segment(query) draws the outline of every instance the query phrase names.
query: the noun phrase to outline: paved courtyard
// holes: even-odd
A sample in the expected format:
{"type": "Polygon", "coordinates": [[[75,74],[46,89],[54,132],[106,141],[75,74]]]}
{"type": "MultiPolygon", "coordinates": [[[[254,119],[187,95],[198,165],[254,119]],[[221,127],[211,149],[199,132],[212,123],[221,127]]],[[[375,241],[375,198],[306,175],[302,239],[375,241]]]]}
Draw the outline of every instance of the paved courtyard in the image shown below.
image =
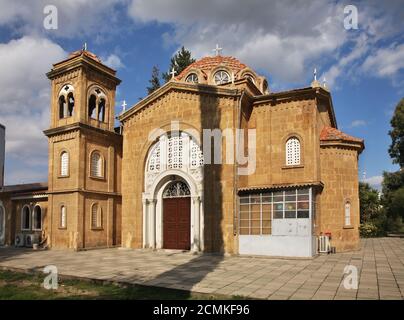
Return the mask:
{"type": "Polygon", "coordinates": [[[195,255],[188,253],[164,251],[152,252],[144,250],[106,249],[76,252],[55,250],[34,252],[28,249],[0,248],[0,268],[35,269],[40,270],[47,265],[56,265],[61,275],[122,282],[186,290],[205,293],[246,296],[251,298],[272,299],[404,299],[404,239],[396,238],[379,238],[377,239],[363,239],[361,251],[319,256],[313,259],[281,259],[257,257],[226,257],[211,255],[195,255]],[[344,268],[348,265],[355,266],[358,271],[359,284],[357,289],[344,289],[344,268]]]}

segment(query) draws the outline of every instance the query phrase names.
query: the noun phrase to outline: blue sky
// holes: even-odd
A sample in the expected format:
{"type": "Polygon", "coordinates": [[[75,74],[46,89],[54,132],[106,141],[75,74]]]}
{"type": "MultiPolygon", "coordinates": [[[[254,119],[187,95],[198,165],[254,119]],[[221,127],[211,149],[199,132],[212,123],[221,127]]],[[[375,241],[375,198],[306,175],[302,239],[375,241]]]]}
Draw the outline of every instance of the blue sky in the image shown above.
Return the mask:
{"type": "Polygon", "coordinates": [[[216,0],[197,1],[163,0],[90,0],[52,1],[58,10],[58,30],[46,30],[43,26],[43,9],[51,1],[0,0],[0,122],[7,126],[6,183],[11,184],[47,180],[47,140],[42,132],[49,124],[49,83],[45,76],[52,64],[66,57],[69,52],[80,49],[85,41],[89,49],[118,71],[118,77],[123,80],[117,92],[117,113],[124,98],[131,105],[146,95],[146,89],[153,65],[157,65],[161,71],[167,71],[170,58],[181,45],[191,50],[196,58],[211,54],[217,42],[224,48],[222,54],[234,56],[268,78],[271,91],[278,91],[308,86],[312,80],[314,66],[318,71],[319,79],[325,77],[331,90],[339,128],[349,134],[365,139],[366,148],[360,159],[360,175],[365,169],[367,180],[375,186],[380,184],[382,172],[397,170],[397,166],[393,165],[387,151],[390,141],[388,134],[390,120],[395,106],[404,95],[404,7],[401,1],[359,1],[347,3],[340,1],[275,1],[253,0],[248,1],[216,0]],[[354,4],[358,10],[358,30],[344,30],[344,6],[354,4]]]}

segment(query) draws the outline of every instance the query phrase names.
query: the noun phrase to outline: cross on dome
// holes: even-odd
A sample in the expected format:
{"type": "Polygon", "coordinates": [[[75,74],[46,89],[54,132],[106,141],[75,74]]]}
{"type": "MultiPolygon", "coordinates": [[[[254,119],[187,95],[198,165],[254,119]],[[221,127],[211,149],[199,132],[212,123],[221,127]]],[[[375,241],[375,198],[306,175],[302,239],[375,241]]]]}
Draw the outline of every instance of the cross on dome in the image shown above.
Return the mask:
{"type": "Polygon", "coordinates": [[[214,51],[216,56],[219,56],[221,51],[224,49],[222,48],[220,48],[218,43],[217,45],[216,43],[216,48],[211,51],[214,51]]]}

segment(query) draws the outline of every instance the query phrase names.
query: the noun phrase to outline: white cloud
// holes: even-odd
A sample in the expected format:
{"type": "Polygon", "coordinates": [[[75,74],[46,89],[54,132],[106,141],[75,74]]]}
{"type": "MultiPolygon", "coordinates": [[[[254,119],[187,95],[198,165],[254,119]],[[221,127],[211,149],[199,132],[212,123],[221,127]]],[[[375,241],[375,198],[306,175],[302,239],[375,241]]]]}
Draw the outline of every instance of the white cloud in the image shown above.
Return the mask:
{"type": "Polygon", "coordinates": [[[322,76],[327,80],[327,85],[331,88],[335,88],[337,81],[343,75],[348,75],[352,77],[354,76],[355,72],[352,71],[356,69],[351,66],[354,62],[363,57],[367,54],[370,48],[370,41],[368,36],[364,33],[359,37],[353,41],[355,44],[352,50],[347,53],[338,59],[339,60],[328,69],[322,76]]]}
{"type": "Polygon", "coordinates": [[[380,77],[389,77],[394,75],[401,70],[404,69],[404,44],[400,44],[393,43],[390,47],[377,49],[372,55],[368,56],[363,65],[364,70],[373,74],[380,77]]]}
{"type": "Polygon", "coordinates": [[[110,54],[108,57],[100,59],[103,61],[104,65],[105,64],[111,68],[116,70],[124,67],[124,65],[119,57],[115,54],[110,54]]]}
{"type": "Polygon", "coordinates": [[[372,186],[376,187],[380,187],[383,181],[383,176],[374,176],[361,180],[366,183],[367,183],[372,186]]]}
{"type": "Polygon", "coordinates": [[[346,35],[343,25],[343,8],[330,1],[280,1],[270,2],[262,0],[242,1],[222,1],[216,0],[196,1],[167,0],[163,2],[156,0],[133,0],[129,12],[135,20],[145,23],[154,21],[173,24],[175,28],[173,34],[165,34],[164,38],[165,42],[173,42],[183,44],[188,48],[198,57],[212,54],[213,47],[217,43],[224,47],[223,54],[235,56],[254,68],[265,72],[281,80],[294,82],[307,80],[309,72],[307,66],[317,59],[321,60],[323,56],[332,52],[344,43],[346,35]]]}
{"type": "Polygon", "coordinates": [[[96,33],[100,34],[112,31],[111,24],[117,22],[119,18],[115,9],[117,4],[121,4],[127,2],[120,0],[105,0],[101,1],[95,0],[55,0],[51,1],[47,0],[37,0],[33,1],[19,0],[0,0],[0,25],[13,26],[14,31],[22,35],[48,32],[49,35],[60,37],[66,37],[70,38],[79,35],[88,35],[96,33]],[[46,31],[43,26],[43,21],[45,17],[44,8],[50,4],[55,5],[58,11],[58,30],[54,30],[46,31]]]}
{"type": "Polygon", "coordinates": [[[353,121],[352,121],[349,127],[352,128],[364,126],[368,125],[366,124],[368,123],[364,120],[355,120],[353,121]]]}
{"type": "MultiPolygon", "coordinates": [[[[273,1],[257,0],[243,1],[221,0],[189,0],[185,1],[179,0],[132,0],[129,10],[130,16],[136,21],[142,23],[154,22],[172,24],[174,31],[163,35],[164,44],[178,43],[185,46],[192,51],[197,58],[212,54],[212,49],[217,42],[224,48],[223,54],[236,56],[252,67],[274,77],[276,81],[291,82],[307,85],[311,80],[311,70],[315,67],[326,70],[322,75],[326,77],[328,85],[337,87],[337,81],[357,79],[360,66],[374,47],[379,47],[378,42],[401,33],[398,27],[402,22],[403,7],[399,0],[392,0],[388,6],[375,0],[371,0],[365,5],[358,6],[359,16],[359,30],[346,31],[343,27],[344,3],[330,0],[324,1],[315,0],[309,1],[273,1]]],[[[393,58],[397,65],[401,55],[393,58]]]]}
{"type": "MultiPolygon", "coordinates": [[[[5,44],[0,44],[0,85],[2,89],[0,97],[0,122],[6,126],[6,156],[9,162],[17,161],[23,165],[28,166],[34,171],[36,166],[44,166],[47,162],[47,140],[42,131],[49,127],[50,85],[45,73],[49,71],[53,63],[57,62],[65,58],[67,53],[58,45],[46,39],[27,36],[17,40],[13,40],[5,44]]],[[[15,176],[21,168],[14,168],[11,172],[7,170],[6,175],[7,183],[16,183],[11,177],[15,176]]]]}

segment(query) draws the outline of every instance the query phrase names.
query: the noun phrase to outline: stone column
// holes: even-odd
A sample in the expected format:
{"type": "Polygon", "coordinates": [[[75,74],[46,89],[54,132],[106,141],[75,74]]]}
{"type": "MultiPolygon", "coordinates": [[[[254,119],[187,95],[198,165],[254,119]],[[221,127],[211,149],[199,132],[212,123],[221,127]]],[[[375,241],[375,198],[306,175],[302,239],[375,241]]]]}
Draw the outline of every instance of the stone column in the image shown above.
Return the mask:
{"type": "Polygon", "coordinates": [[[155,249],[156,247],[156,215],[155,211],[156,205],[156,200],[154,199],[149,199],[149,207],[148,205],[149,213],[149,228],[150,226],[149,246],[150,248],[155,249]]]}
{"type": "Polygon", "coordinates": [[[143,248],[147,248],[148,244],[148,238],[147,225],[148,227],[147,206],[148,204],[146,199],[142,199],[143,207],[143,222],[142,220],[143,226],[143,233],[142,238],[143,236],[142,246],[143,248]]]}
{"type": "Polygon", "coordinates": [[[197,196],[192,198],[193,200],[193,205],[194,213],[193,211],[194,221],[194,228],[193,232],[194,236],[193,241],[193,246],[192,250],[195,251],[200,251],[200,198],[201,197],[197,196]]]}

